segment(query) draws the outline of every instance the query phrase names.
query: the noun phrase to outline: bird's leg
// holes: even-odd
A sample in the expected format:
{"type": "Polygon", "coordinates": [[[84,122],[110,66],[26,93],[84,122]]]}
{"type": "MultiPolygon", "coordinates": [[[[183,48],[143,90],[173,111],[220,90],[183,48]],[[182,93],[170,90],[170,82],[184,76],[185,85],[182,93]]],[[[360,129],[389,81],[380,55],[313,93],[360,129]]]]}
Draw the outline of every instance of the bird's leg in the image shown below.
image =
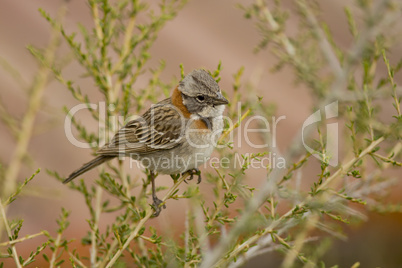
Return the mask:
{"type": "Polygon", "coordinates": [[[156,177],[154,172],[152,170],[150,173],[152,188],[152,193],[153,203],[152,205],[155,211],[156,212],[152,215],[155,217],[157,217],[160,213],[162,209],[163,208],[161,207],[166,208],[166,205],[162,203],[164,202],[158,198],[156,194],[155,179],[156,177]],[[162,207],[159,205],[163,204],[162,207]]]}
{"type": "Polygon", "coordinates": [[[196,175],[198,176],[197,184],[199,184],[202,180],[201,173],[199,169],[198,168],[195,168],[191,169],[183,173],[182,174],[182,175],[189,174],[190,176],[191,177],[187,180],[191,180],[195,177],[193,176],[196,175]]]}

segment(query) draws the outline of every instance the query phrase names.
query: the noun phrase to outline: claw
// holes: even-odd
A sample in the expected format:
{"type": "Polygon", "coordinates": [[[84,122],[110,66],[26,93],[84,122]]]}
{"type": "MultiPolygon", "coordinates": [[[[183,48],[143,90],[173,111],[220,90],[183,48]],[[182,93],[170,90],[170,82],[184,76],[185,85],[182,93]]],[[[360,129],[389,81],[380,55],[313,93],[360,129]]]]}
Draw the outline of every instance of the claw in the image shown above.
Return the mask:
{"type": "Polygon", "coordinates": [[[164,205],[163,202],[163,201],[159,199],[156,195],[155,177],[156,177],[155,173],[151,172],[150,177],[151,177],[152,189],[152,194],[153,202],[152,207],[153,207],[155,211],[153,215],[155,217],[159,216],[159,215],[162,210],[162,208],[165,209],[166,207],[165,203],[164,205]],[[163,204],[162,207],[161,204],[163,204]]]}
{"type": "MultiPolygon", "coordinates": [[[[199,169],[197,168],[193,168],[195,169],[191,169],[183,173],[182,174],[182,175],[189,174],[190,176],[187,180],[193,180],[194,176],[194,175],[198,175],[197,184],[199,184],[202,180],[201,173],[199,169]]],[[[184,181],[187,183],[186,180],[184,181]]]]}
{"type": "Polygon", "coordinates": [[[153,203],[152,205],[155,211],[153,215],[155,217],[159,216],[159,215],[162,210],[162,208],[165,209],[166,207],[165,203],[164,205],[163,202],[163,201],[159,199],[155,196],[153,198],[153,203]],[[161,204],[163,204],[162,207],[161,204]]]}

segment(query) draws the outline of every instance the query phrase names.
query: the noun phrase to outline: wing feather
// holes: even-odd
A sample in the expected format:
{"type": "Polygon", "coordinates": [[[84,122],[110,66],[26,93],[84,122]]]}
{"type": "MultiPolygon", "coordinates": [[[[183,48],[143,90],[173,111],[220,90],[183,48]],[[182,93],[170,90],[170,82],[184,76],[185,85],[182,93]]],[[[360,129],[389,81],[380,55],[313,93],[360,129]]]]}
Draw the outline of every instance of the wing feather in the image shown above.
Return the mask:
{"type": "Polygon", "coordinates": [[[135,153],[140,154],[144,154],[151,153],[158,150],[166,150],[174,148],[180,144],[184,136],[184,132],[186,124],[186,120],[178,110],[171,104],[170,99],[166,99],[150,108],[142,117],[129,122],[115,134],[112,140],[97,152],[100,155],[126,155],[135,153]]]}

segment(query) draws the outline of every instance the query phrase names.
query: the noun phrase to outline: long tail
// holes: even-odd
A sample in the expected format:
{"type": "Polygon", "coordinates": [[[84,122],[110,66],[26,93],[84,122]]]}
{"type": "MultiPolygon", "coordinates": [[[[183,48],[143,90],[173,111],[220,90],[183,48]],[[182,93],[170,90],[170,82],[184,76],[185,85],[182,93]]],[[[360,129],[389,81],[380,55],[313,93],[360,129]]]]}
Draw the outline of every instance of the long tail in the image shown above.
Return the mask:
{"type": "Polygon", "coordinates": [[[85,164],[80,168],[75,171],[69,175],[69,177],[62,182],[65,184],[69,182],[75,178],[88,171],[109,160],[113,159],[116,156],[104,156],[102,155],[95,158],[89,162],[85,164]]]}

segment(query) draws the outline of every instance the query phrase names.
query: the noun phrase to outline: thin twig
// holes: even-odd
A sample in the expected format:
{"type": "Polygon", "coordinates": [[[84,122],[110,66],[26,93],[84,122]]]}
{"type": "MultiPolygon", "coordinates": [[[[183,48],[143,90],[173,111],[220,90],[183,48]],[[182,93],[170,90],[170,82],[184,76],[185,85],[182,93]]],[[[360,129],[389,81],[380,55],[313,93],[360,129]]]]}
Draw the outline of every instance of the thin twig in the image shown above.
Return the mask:
{"type": "MultiPolygon", "coordinates": [[[[34,82],[30,91],[30,95],[28,107],[21,121],[16,147],[11,155],[11,158],[8,166],[5,172],[3,184],[1,188],[0,197],[6,197],[15,191],[18,175],[21,169],[22,162],[27,153],[29,142],[32,136],[35,125],[35,120],[41,106],[42,97],[50,76],[50,69],[49,67],[53,65],[56,51],[59,45],[60,35],[56,29],[53,29],[50,39],[49,44],[44,53],[43,61],[39,68],[34,82]]],[[[58,16],[59,19],[63,18],[66,11],[64,7],[60,9],[58,16]]],[[[2,228],[2,224],[0,224],[0,237],[1,239],[2,228]]]]}
{"type": "Polygon", "coordinates": [[[18,239],[5,242],[1,243],[0,242],[0,247],[3,246],[8,246],[23,242],[30,239],[43,235],[44,235],[44,232],[40,232],[35,234],[25,236],[25,237],[18,239]]]}
{"type": "MultiPolygon", "coordinates": [[[[201,268],[214,267],[220,267],[229,261],[240,252],[254,243],[261,237],[268,233],[272,232],[282,221],[282,220],[291,215],[296,206],[301,207],[312,198],[309,195],[306,200],[299,203],[265,228],[257,234],[249,238],[225,256],[225,258],[221,258],[231,243],[243,229],[247,224],[254,211],[256,211],[262,202],[262,201],[266,199],[267,191],[269,194],[269,184],[265,183],[261,188],[258,194],[250,200],[248,208],[246,208],[243,214],[226,237],[220,241],[216,247],[209,253],[201,264],[201,268]]],[[[381,137],[374,141],[364,150],[358,156],[353,158],[343,165],[324,182],[317,188],[317,191],[323,190],[339,176],[344,172],[348,170],[358,161],[368,154],[386,138],[381,137]]]]}
{"type": "Polygon", "coordinates": [[[52,255],[49,264],[49,268],[51,268],[55,267],[55,263],[57,259],[58,253],[58,248],[60,247],[60,243],[62,238],[62,233],[58,233],[58,234],[54,243],[54,252],[53,250],[52,255]]]}
{"type": "Polygon", "coordinates": [[[95,212],[93,224],[91,228],[91,247],[90,256],[91,266],[93,267],[97,266],[97,255],[98,251],[97,246],[97,239],[98,237],[97,232],[99,232],[99,221],[102,210],[102,194],[103,190],[101,186],[97,184],[96,191],[95,208],[95,212]]]}
{"type": "Polygon", "coordinates": [[[226,137],[235,129],[240,126],[241,122],[251,113],[251,109],[248,109],[237,122],[228,129],[224,131],[219,139],[218,144],[223,142],[226,137]]]}
{"type": "MultiPolygon", "coordinates": [[[[0,198],[0,210],[1,218],[3,218],[4,225],[8,236],[9,238],[13,237],[6,215],[6,212],[1,200],[0,198]]],[[[13,259],[14,257],[15,265],[19,268],[21,268],[22,267],[20,261],[19,262],[19,257],[16,249],[15,244],[11,244],[11,248],[13,259]]]]}
{"type": "MultiPolygon", "coordinates": [[[[135,227],[133,231],[122,246],[114,255],[111,260],[107,263],[106,268],[108,268],[113,267],[113,266],[118,259],[126,248],[128,247],[132,240],[133,240],[137,237],[140,230],[151,217],[153,214],[153,210],[149,208],[146,212],[145,216],[138,223],[134,224],[135,227]]],[[[171,197],[171,195],[175,192],[178,187],[189,175],[185,175],[181,176],[169,190],[167,194],[162,198],[163,203],[164,202],[171,197]]]]}
{"type": "Polygon", "coordinates": [[[331,45],[325,35],[323,31],[320,27],[316,18],[314,14],[310,9],[304,0],[298,0],[297,3],[301,9],[303,11],[306,13],[306,17],[308,21],[314,30],[319,45],[327,61],[333,72],[339,79],[344,80],[345,78],[345,74],[337,57],[331,45]]]}
{"type": "Polygon", "coordinates": [[[284,260],[283,259],[282,267],[286,268],[288,267],[292,267],[296,258],[300,256],[300,253],[303,246],[307,240],[307,235],[310,230],[313,229],[318,221],[319,217],[318,215],[313,215],[310,217],[308,217],[305,226],[302,230],[302,231],[297,234],[292,250],[287,253],[284,260]]]}
{"type": "Polygon", "coordinates": [[[70,257],[74,260],[74,262],[78,263],[82,268],[87,268],[87,266],[80,261],[82,260],[80,260],[70,252],[69,253],[70,257]]]}

